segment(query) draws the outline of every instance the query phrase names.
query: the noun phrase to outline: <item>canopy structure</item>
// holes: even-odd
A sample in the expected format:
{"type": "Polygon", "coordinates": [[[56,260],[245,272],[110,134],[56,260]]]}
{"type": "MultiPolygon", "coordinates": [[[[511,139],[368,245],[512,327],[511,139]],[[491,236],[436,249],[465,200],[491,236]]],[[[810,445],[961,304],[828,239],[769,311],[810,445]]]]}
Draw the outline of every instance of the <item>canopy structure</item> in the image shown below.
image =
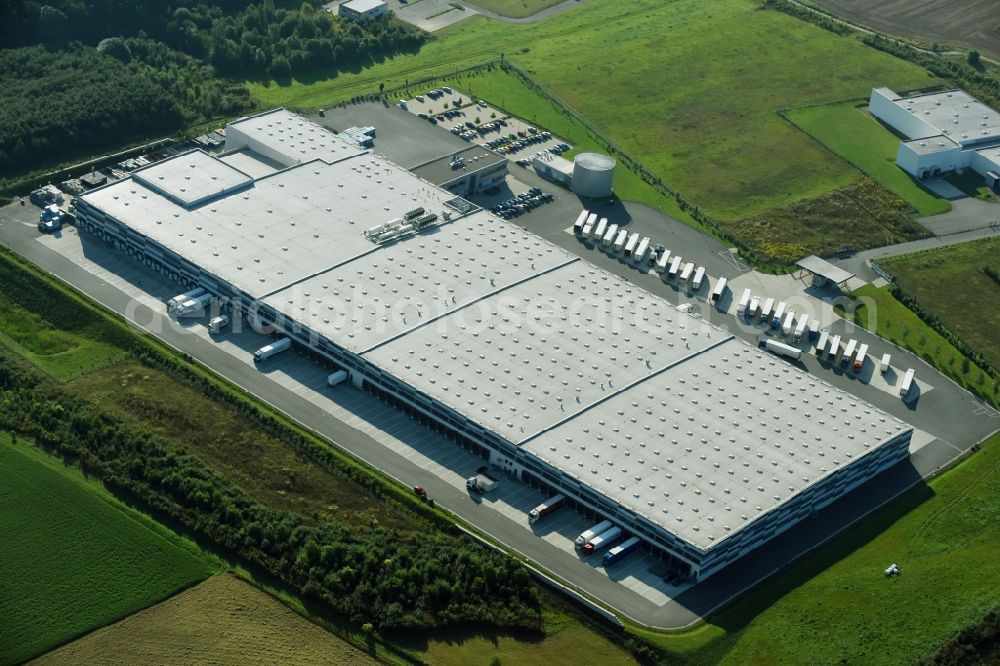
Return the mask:
{"type": "Polygon", "coordinates": [[[811,255],[796,262],[796,266],[814,276],[814,284],[821,286],[827,283],[831,283],[841,287],[851,278],[856,274],[847,271],[815,255],[811,255]]]}

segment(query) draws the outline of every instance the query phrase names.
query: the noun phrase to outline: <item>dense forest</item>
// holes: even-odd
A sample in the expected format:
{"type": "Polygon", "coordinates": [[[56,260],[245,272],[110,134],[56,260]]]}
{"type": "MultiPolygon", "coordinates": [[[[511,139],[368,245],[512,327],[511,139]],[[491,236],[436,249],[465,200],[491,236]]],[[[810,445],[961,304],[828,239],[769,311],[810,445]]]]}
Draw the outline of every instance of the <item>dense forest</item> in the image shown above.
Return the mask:
{"type": "Polygon", "coordinates": [[[299,4],[270,0],[254,3],[243,0],[203,0],[199,2],[153,2],[131,0],[0,0],[0,178],[28,172],[37,166],[177,130],[200,121],[237,115],[254,107],[242,80],[268,77],[281,81],[306,72],[331,74],[344,67],[369,62],[400,51],[419,48],[425,34],[390,17],[366,22],[344,21],[318,7],[316,0],[299,4]]]}

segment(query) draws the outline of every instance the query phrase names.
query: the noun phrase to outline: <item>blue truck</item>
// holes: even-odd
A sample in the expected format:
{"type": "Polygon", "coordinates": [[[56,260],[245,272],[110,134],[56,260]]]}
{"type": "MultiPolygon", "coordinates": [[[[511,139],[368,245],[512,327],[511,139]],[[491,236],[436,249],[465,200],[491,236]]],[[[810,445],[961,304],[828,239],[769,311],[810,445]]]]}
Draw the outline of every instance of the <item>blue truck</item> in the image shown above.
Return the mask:
{"type": "Polygon", "coordinates": [[[621,544],[614,547],[604,554],[602,561],[603,566],[606,567],[625,557],[638,547],[641,542],[638,537],[631,537],[621,544]]]}

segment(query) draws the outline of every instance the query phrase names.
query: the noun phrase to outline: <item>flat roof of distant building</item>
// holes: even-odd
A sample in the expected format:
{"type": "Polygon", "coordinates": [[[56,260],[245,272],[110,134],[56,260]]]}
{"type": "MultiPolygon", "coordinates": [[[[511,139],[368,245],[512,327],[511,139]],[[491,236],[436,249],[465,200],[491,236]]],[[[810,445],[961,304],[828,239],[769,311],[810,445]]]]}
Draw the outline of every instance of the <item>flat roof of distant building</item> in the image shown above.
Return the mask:
{"type": "Polygon", "coordinates": [[[132,179],[142,185],[167,197],[172,201],[184,207],[189,208],[228,192],[248,186],[253,182],[252,177],[236,168],[217,159],[198,149],[175,157],[171,159],[162,160],[132,173],[132,179]]]}
{"type": "Polygon", "coordinates": [[[261,145],[281,155],[281,161],[286,167],[319,159],[329,164],[367,151],[339,138],[331,132],[315,123],[282,109],[275,109],[257,115],[236,120],[227,125],[226,144],[227,151],[233,151],[246,146],[259,153],[261,145]],[[247,144],[242,137],[247,137],[258,145],[247,144]],[[233,129],[237,130],[234,137],[233,129]]]}
{"type": "Polygon", "coordinates": [[[472,145],[450,154],[433,159],[411,168],[412,172],[431,183],[438,185],[443,185],[471,172],[477,171],[506,162],[506,158],[480,145],[472,145]],[[459,167],[452,167],[452,161],[455,156],[461,157],[462,163],[459,167]]]}
{"type": "MultiPolygon", "coordinates": [[[[980,102],[962,90],[949,91],[921,94],[905,97],[896,96],[893,102],[930,125],[959,144],[963,145],[1000,138],[1000,113],[980,102]]],[[[890,90],[881,87],[880,91],[889,96],[895,96],[890,90]]]]}
{"type": "Polygon", "coordinates": [[[915,153],[922,155],[949,151],[962,147],[945,135],[937,135],[928,137],[903,141],[902,144],[906,146],[915,153]]]}
{"type": "Polygon", "coordinates": [[[377,9],[388,4],[383,0],[348,0],[340,4],[357,13],[363,13],[377,9]]]}

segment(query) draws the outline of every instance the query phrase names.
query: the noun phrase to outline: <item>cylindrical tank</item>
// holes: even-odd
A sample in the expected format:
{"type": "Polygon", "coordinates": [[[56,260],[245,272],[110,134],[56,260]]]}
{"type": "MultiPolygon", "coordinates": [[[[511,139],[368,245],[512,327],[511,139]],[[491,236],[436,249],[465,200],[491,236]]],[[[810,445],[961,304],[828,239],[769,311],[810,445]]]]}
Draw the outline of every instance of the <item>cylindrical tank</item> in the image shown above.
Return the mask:
{"type": "Polygon", "coordinates": [[[610,196],[612,192],[614,174],[616,162],[611,156],[595,153],[581,153],[575,157],[572,184],[571,189],[576,193],[585,197],[597,198],[610,196]]]}

